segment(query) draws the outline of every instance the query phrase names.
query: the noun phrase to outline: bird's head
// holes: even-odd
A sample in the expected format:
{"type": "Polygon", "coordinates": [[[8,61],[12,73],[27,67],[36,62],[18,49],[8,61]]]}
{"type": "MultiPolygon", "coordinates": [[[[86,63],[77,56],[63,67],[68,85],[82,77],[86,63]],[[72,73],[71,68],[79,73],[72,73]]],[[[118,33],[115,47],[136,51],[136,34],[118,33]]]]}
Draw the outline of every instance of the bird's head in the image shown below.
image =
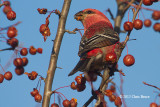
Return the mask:
{"type": "Polygon", "coordinates": [[[75,14],[74,17],[76,20],[81,21],[85,29],[86,29],[91,25],[92,25],[101,21],[103,21],[107,23],[112,26],[112,25],[109,20],[103,13],[96,9],[87,8],[89,9],[85,9],[75,14]]]}

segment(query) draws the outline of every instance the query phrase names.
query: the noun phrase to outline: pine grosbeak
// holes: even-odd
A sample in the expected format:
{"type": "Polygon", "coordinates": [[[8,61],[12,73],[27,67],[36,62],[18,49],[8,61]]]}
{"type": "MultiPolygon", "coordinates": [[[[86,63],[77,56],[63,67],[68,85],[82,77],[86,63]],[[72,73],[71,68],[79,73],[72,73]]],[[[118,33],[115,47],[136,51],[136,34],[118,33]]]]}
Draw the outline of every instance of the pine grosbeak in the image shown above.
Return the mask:
{"type": "Polygon", "coordinates": [[[78,55],[80,58],[80,60],[73,70],[69,73],[69,76],[74,74],[78,71],[85,72],[94,72],[98,73],[103,70],[107,67],[111,66],[106,64],[105,58],[106,54],[112,52],[112,51],[116,53],[114,47],[118,47],[114,45],[119,41],[119,35],[114,31],[111,23],[107,17],[101,12],[95,9],[86,9],[84,10],[79,12],[75,14],[75,19],[82,22],[82,23],[84,27],[84,33],[81,39],[79,49],[78,55]]]}

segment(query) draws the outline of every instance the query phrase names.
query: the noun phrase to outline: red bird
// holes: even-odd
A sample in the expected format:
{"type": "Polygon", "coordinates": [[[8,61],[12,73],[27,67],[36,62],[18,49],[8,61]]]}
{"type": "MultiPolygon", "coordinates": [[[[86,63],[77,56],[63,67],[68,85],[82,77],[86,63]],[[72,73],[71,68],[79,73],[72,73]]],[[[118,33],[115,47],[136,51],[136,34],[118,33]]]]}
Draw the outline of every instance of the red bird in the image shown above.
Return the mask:
{"type": "Polygon", "coordinates": [[[84,34],[80,42],[79,50],[78,55],[80,58],[80,60],[73,70],[69,73],[69,77],[70,76],[74,74],[78,71],[85,72],[93,72],[98,73],[108,67],[110,66],[108,65],[107,67],[106,63],[105,57],[107,53],[114,52],[113,46],[119,41],[119,37],[118,33],[114,31],[111,23],[107,17],[101,12],[95,9],[86,9],[84,10],[79,12],[75,14],[75,18],[76,20],[81,21],[84,27],[84,34]]]}

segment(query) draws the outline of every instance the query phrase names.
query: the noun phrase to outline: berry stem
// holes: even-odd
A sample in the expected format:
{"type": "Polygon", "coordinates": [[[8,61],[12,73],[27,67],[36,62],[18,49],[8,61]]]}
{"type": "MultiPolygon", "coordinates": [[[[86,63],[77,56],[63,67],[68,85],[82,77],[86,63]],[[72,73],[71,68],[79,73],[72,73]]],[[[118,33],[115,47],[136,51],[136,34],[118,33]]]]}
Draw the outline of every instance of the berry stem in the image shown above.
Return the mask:
{"type": "Polygon", "coordinates": [[[39,79],[36,87],[36,89],[37,89],[39,85],[39,81],[40,83],[39,79]]]}
{"type": "Polygon", "coordinates": [[[41,78],[40,76],[39,81],[40,81],[39,92],[40,94],[41,82],[41,78]]]}
{"type": "Polygon", "coordinates": [[[119,41],[115,43],[112,51],[114,52],[115,47],[118,42],[119,44],[119,41]]]}
{"type": "MultiPolygon", "coordinates": [[[[120,77],[120,82],[121,80],[120,85],[120,94],[123,96],[124,95],[123,92],[123,80],[122,75],[123,74],[119,73],[120,77]]],[[[124,107],[127,107],[127,105],[126,105],[124,97],[123,98],[122,96],[122,100],[124,107]]],[[[126,46],[127,46],[127,45],[126,44],[126,46]]]]}
{"type": "Polygon", "coordinates": [[[158,95],[156,95],[154,101],[155,102],[156,102],[158,95]]]}
{"type": "Polygon", "coordinates": [[[65,99],[68,99],[61,93],[60,92],[54,92],[57,93],[63,101],[63,98],[61,97],[64,96],[65,97],[65,99]],[[62,96],[61,96],[62,95],[62,96]]]}
{"type": "MultiPolygon", "coordinates": [[[[8,39],[4,36],[2,34],[1,36],[3,37],[0,37],[1,38],[4,38],[6,40],[8,39]]],[[[7,41],[5,41],[5,42],[6,42],[7,41]]]]}
{"type": "Polygon", "coordinates": [[[144,19],[145,21],[145,17],[144,14],[142,10],[140,10],[144,19]]]}
{"type": "Polygon", "coordinates": [[[54,94],[54,104],[55,102],[55,92],[54,94]]]}
{"type": "Polygon", "coordinates": [[[4,69],[0,63],[0,65],[1,67],[4,72],[5,73],[6,73],[4,69]]]}
{"type": "Polygon", "coordinates": [[[81,38],[83,36],[80,30],[78,29],[79,34],[80,32],[81,38]]]}
{"type": "MultiPolygon", "coordinates": [[[[139,6],[137,5],[131,4],[131,3],[127,1],[121,0],[121,2],[124,2],[128,4],[133,7],[137,8],[139,6]]],[[[158,10],[147,8],[141,6],[140,9],[144,9],[150,11],[158,11],[158,10]]],[[[160,1],[160,0],[159,0],[159,1],[160,1]]]]}
{"type": "Polygon", "coordinates": [[[65,86],[55,89],[54,91],[58,90],[59,89],[67,87],[70,87],[72,85],[67,85],[69,86],[65,86]]]}
{"type": "Polygon", "coordinates": [[[6,33],[0,33],[1,34],[8,34],[6,33]]]}
{"type": "Polygon", "coordinates": [[[129,22],[129,17],[130,9],[134,9],[132,8],[130,8],[128,12],[128,20],[129,22]]]}
{"type": "Polygon", "coordinates": [[[128,56],[128,47],[126,43],[127,54],[128,56]]]}
{"type": "Polygon", "coordinates": [[[6,44],[6,41],[0,40],[0,42],[5,42],[6,44]]]}

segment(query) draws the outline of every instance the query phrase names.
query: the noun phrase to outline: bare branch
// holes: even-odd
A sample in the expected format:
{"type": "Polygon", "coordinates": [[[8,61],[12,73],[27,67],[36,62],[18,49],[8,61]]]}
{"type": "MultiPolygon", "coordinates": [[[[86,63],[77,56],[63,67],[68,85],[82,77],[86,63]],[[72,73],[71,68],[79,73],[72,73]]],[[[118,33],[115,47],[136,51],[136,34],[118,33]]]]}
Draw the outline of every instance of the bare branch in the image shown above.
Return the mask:
{"type": "Polygon", "coordinates": [[[57,68],[57,64],[58,56],[62,40],[63,36],[65,32],[65,27],[66,21],[68,14],[71,2],[71,0],[64,0],[64,2],[61,14],[59,20],[59,21],[56,37],[54,41],[53,47],[51,55],[49,67],[47,72],[47,76],[45,81],[45,85],[43,98],[42,107],[49,107],[51,94],[52,85],[55,72],[56,68],[57,68]]]}

